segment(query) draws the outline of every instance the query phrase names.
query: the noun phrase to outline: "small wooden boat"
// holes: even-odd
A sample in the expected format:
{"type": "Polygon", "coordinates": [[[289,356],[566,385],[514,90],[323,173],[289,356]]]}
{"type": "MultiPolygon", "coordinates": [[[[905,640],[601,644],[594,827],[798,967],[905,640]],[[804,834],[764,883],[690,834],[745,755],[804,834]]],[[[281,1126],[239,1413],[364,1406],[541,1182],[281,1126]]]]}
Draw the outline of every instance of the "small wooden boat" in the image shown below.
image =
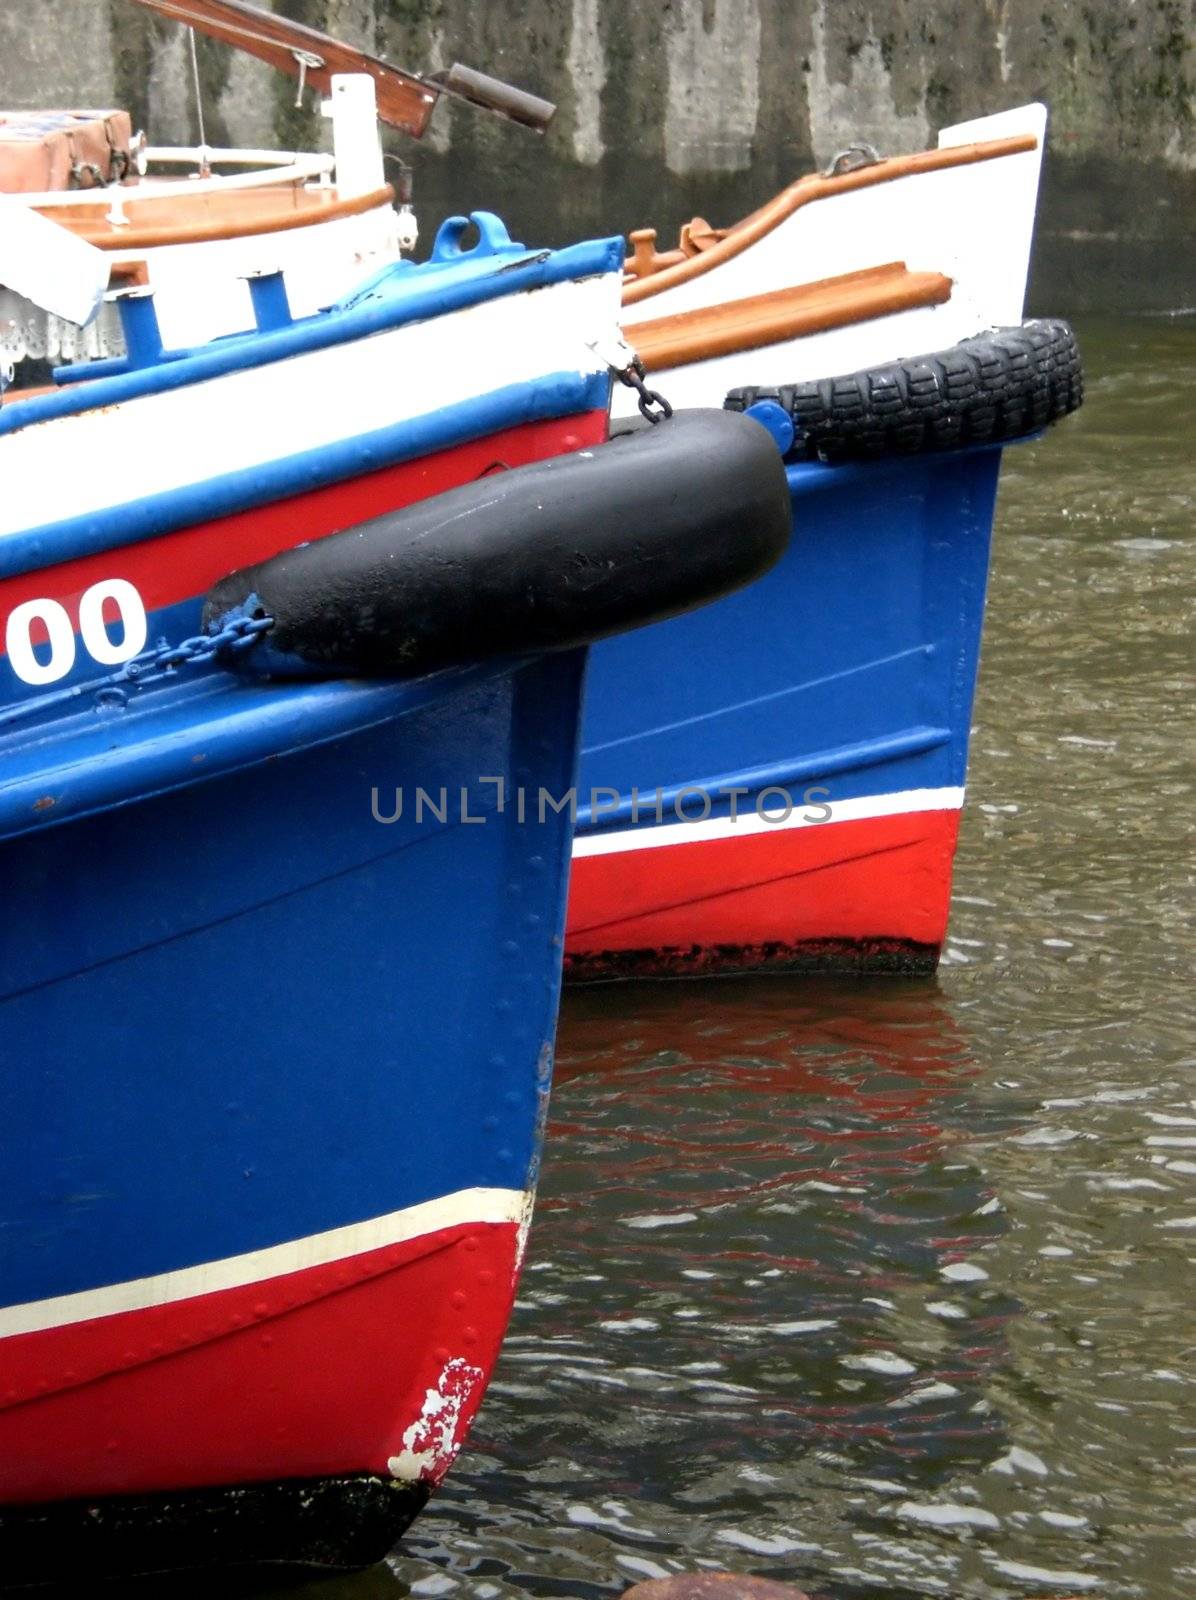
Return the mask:
{"type": "Polygon", "coordinates": [[[428,264],[395,263],[327,312],[292,320],[281,277],[253,280],[258,330],[189,350],[163,352],[151,294],[123,295],[127,355],[92,381],[0,405],[0,862],[6,894],[0,954],[0,1576],[6,1586],[207,1564],[364,1565],[382,1556],[450,1465],[484,1392],[510,1311],[532,1203],[550,1075],[571,828],[555,801],[572,784],[586,643],[721,594],[777,559],[789,535],[784,473],[769,436],[748,419],[715,412],[652,440],[606,444],[609,371],[594,349],[616,336],[622,240],[533,252],[511,242],[496,217],[476,214],[477,246],[462,248],[466,218],[445,225],[428,264]],[[651,530],[628,523],[631,482],[651,530]]]}
{"type": "MultiPolygon", "coordinates": [[[[681,229],[678,248],[660,252],[652,229],[633,231],[624,284],[624,334],[675,405],[704,405],[742,385],[792,384],[949,348],[966,337],[1021,321],[1046,127],[1046,107],[1035,103],[943,129],[935,149],[883,159],[864,147],[843,152],[825,172],[800,178],[753,214],[722,230],[697,217],[681,229]]],[[[616,395],[616,414],[632,413],[627,398],[616,395]]]]}
{"type": "MultiPolygon", "coordinates": [[[[201,134],[195,147],[157,147],[134,132],[127,112],[115,109],[0,112],[0,194],[36,210],[106,253],[114,288],[152,284],[165,343],[190,346],[253,325],[245,277],[261,271],[285,271],[292,309],[302,316],[334,301],[370,271],[414,249],[417,234],[406,170],[398,193],[385,178],[378,120],[419,138],[444,94],[460,98],[532,127],[543,127],[554,111],[549,104],[459,64],[433,77],[418,77],[243,0],[133,0],[151,10],[196,27],[299,76],[301,87],[325,93],[334,149],[329,152],[218,148],[205,143],[198,76],[195,87],[201,134]]],[[[123,352],[120,318],[110,307],[84,329],[0,287],[0,360],[82,361],[123,352]]]]}
{"type": "MultiPolygon", "coordinates": [[[[1001,445],[1037,432],[1081,402],[1079,358],[1070,329],[1058,322],[1021,323],[1046,116],[1036,105],[944,130],[936,150],[889,160],[848,152],[827,173],[800,180],[743,222],[721,231],[695,218],[674,251],[658,252],[651,232],[634,235],[624,283],[624,331],[651,383],[675,406],[727,404],[770,425],[787,462],[795,532],[784,560],[756,586],[701,613],[596,648],[588,680],[566,971],[578,979],[767,968],[925,973],[936,965],[946,934],[954,852],[962,804],[1001,445]]],[[[617,390],[616,413],[634,412],[635,395],[617,390]]]]}

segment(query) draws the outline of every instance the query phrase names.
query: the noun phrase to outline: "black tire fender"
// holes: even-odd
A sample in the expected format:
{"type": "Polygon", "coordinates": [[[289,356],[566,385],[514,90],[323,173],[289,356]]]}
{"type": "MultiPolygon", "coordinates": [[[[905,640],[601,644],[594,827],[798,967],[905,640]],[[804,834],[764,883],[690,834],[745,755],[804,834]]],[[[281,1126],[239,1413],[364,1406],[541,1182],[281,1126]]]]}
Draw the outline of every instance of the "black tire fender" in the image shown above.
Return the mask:
{"type": "Polygon", "coordinates": [[[971,337],[948,350],[893,362],[850,374],[775,388],[736,388],[726,397],[725,408],[742,413],[759,400],[779,403],[794,423],[795,440],[785,459],[838,463],[933,452],[978,444],[1007,442],[1039,431],[1078,408],[1083,398],[1082,366],[1076,338],[1069,324],[1061,319],[1041,319],[971,337]]]}

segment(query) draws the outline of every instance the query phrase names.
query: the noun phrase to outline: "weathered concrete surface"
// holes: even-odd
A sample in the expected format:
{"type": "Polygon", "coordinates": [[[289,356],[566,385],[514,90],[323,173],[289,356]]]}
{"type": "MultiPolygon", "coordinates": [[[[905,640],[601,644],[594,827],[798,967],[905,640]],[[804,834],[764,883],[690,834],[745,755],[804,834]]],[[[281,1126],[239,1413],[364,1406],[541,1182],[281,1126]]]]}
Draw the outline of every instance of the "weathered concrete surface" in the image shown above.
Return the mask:
{"type": "MultiPolygon", "coordinates": [[[[463,59],[558,101],[559,117],[543,140],[463,106],[442,106],[423,146],[396,140],[391,148],[416,165],[416,197],[426,232],[448,212],[484,205],[504,212],[516,233],[542,243],[654,223],[665,240],[693,213],[730,222],[846,143],[864,139],[890,152],[922,148],[940,125],[1039,97],[1051,104],[1053,120],[1032,292],[1033,307],[1064,313],[1092,307],[1162,309],[1196,305],[1196,0],[863,0],[485,0],[278,0],[277,8],[417,68],[463,59]]],[[[195,137],[194,100],[181,30],[121,0],[4,0],[0,7],[0,105],[121,99],[160,140],[195,137]]],[[[320,140],[323,132],[311,106],[295,111],[293,84],[215,44],[200,41],[208,137],[246,142],[320,140]]]]}
{"type": "Polygon", "coordinates": [[[109,105],[114,94],[114,70],[111,20],[107,5],[90,0],[57,0],[53,6],[31,4],[24,0],[0,0],[0,106],[22,107],[34,105],[109,105]]]}

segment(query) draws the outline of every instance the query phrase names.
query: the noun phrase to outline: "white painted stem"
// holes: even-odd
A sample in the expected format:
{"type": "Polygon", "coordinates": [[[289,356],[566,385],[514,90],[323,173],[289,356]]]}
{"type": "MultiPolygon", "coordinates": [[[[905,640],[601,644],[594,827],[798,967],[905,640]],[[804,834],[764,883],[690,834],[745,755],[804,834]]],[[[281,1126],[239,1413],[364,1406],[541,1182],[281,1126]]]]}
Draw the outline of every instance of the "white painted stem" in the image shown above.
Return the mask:
{"type": "Polygon", "coordinates": [[[323,113],[332,120],[338,194],[344,199],[377,190],[385,182],[382,151],[378,129],[375,84],[368,74],[334,74],[331,80],[331,96],[322,106],[323,113]]]}

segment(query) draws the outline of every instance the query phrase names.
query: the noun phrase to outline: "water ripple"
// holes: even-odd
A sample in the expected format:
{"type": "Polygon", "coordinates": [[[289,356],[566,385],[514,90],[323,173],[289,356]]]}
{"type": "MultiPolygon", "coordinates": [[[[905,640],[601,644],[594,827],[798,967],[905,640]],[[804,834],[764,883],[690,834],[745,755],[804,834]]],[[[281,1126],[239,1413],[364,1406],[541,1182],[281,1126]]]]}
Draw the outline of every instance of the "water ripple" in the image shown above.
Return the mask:
{"type": "Polygon", "coordinates": [[[1196,1248],[1196,1076],[1193,1072],[1191,873],[1196,466],[1189,438],[1196,340],[1187,324],[1147,320],[1081,327],[1091,380],[1087,408],[1055,436],[1007,453],[950,948],[938,984],[816,984],[778,980],[589,991],[567,1003],[540,1208],[512,1336],[467,1454],[392,1566],[398,1582],[481,1600],[530,1595],[611,1596],[636,1578],[707,1565],[792,1579],[824,1598],[1100,1595],[1165,1600],[1196,1593],[1196,1328],[1189,1313],[1196,1248]]]}

